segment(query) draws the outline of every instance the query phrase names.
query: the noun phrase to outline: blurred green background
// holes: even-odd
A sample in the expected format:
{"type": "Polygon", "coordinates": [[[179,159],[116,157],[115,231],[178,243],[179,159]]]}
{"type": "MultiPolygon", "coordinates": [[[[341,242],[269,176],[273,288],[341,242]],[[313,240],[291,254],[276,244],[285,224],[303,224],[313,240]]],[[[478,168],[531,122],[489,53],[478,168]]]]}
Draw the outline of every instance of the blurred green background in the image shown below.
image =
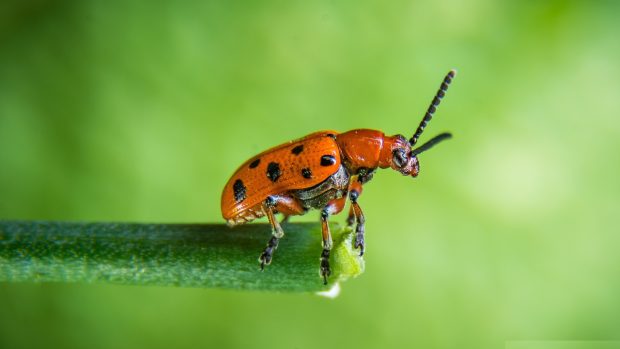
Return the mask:
{"type": "MultiPolygon", "coordinates": [[[[442,131],[453,131],[455,138],[422,155],[420,177],[411,180],[391,171],[379,172],[359,200],[367,216],[367,269],[364,275],[343,285],[342,295],[334,300],[299,294],[249,293],[217,290],[91,285],[0,284],[0,347],[179,348],[210,347],[322,348],[357,347],[503,348],[506,341],[524,339],[618,339],[620,319],[620,264],[618,224],[620,185],[620,4],[612,1],[446,1],[424,2],[316,1],[208,2],[4,0],[0,7],[0,218],[84,221],[220,222],[220,190],[240,162],[266,148],[320,129],[375,128],[411,136],[446,71],[456,67],[460,72],[422,141],[442,131]]],[[[319,219],[316,211],[296,221],[319,219]]]]}

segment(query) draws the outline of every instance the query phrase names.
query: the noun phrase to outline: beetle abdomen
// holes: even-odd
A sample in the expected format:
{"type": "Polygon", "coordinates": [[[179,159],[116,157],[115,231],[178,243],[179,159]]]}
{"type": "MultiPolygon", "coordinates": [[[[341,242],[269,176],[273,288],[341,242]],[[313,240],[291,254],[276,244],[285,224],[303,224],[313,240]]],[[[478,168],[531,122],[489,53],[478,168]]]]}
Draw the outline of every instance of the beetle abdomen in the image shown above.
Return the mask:
{"type": "Polygon", "coordinates": [[[330,176],[324,181],[314,187],[305,189],[295,190],[290,194],[298,199],[306,209],[314,208],[319,209],[323,208],[329,201],[346,195],[350,178],[344,166],[340,166],[337,172],[330,176]]]}
{"type": "Polygon", "coordinates": [[[227,225],[232,226],[247,223],[259,218],[266,216],[262,209],[262,205],[260,204],[240,212],[235,216],[227,219],[227,225]]]}

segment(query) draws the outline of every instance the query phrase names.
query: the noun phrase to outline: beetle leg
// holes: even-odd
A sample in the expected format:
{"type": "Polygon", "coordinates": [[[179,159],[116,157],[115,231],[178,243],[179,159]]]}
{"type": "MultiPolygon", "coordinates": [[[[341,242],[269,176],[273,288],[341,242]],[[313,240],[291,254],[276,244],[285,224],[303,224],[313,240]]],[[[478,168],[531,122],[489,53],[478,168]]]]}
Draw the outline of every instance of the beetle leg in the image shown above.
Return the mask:
{"type": "MultiPolygon", "coordinates": [[[[362,185],[361,181],[356,178],[354,178],[351,182],[349,188],[349,193],[353,190],[357,191],[358,192],[357,196],[361,195],[362,191],[362,185]]],[[[348,216],[346,222],[348,227],[350,227],[350,228],[355,224],[356,220],[356,215],[354,207],[354,205],[351,205],[349,211],[348,216]]]]}
{"type": "Polygon", "coordinates": [[[349,211],[346,222],[347,226],[348,227],[350,228],[355,224],[356,220],[355,213],[352,205],[349,210],[349,211]]]}
{"type": "Polygon", "coordinates": [[[272,227],[272,238],[268,241],[267,246],[260,256],[259,259],[261,270],[264,270],[264,266],[270,264],[275,250],[278,246],[279,239],[283,237],[284,233],[279,223],[276,219],[273,211],[276,205],[276,198],[269,196],[265,201],[262,206],[263,210],[267,216],[272,227]]]}
{"type": "MultiPolygon", "coordinates": [[[[348,228],[352,228],[356,221],[355,212],[353,206],[351,205],[349,209],[349,211],[346,222],[348,228]]],[[[350,184],[348,190],[349,193],[355,188],[354,185],[359,185],[361,191],[361,186],[357,180],[353,180],[350,184]]]]}
{"type": "Polygon", "coordinates": [[[351,210],[354,214],[355,219],[357,220],[356,231],[355,243],[354,247],[360,249],[360,256],[364,255],[365,247],[364,238],[365,222],[365,218],[363,213],[357,201],[362,191],[362,185],[360,181],[356,181],[352,183],[351,188],[349,193],[349,197],[351,202],[351,210]]]}
{"type": "Polygon", "coordinates": [[[330,264],[329,266],[330,251],[332,247],[332,240],[329,226],[328,221],[329,214],[325,208],[321,213],[322,233],[323,244],[323,248],[320,259],[320,274],[324,280],[324,284],[327,284],[327,278],[331,273],[330,264]]]}
{"type": "Polygon", "coordinates": [[[323,248],[320,260],[320,273],[324,280],[324,284],[327,284],[327,277],[329,277],[331,273],[329,262],[330,254],[333,244],[328,221],[329,216],[341,212],[345,205],[346,201],[346,196],[341,198],[332,200],[322,209],[321,214],[322,232],[323,248]]]}

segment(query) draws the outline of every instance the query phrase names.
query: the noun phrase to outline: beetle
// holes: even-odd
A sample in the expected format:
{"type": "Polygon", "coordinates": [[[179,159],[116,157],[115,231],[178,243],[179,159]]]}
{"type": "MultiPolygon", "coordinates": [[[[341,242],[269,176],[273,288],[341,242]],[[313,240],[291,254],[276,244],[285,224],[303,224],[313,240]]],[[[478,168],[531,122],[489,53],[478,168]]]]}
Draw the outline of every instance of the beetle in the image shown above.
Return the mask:
{"type": "Polygon", "coordinates": [[[457,71],[451,70],[445,77],[413,136],[408,141],[403,135],[387,136],[379,130],[357,129],[342,133],[334,131],[320,131],[272,148],[249,159],[238,168],[224,187],[221,199],[222,216],[230,226],[241,224],[266,216],[272,227],[272,235],[259,258],[261,270],[272,261],[273,255],[284,232],[275,215],[280,212],[286,221],[290,215],[303,215],[311,209],[321,209],[322,241],[323,248],[320,258],[320,274],[325,284],[331,273],[329,261],[332,240],[328,223],[329,217],[342,211],[348,198],[351,203],[347,223],[351,228],[356,223],[354,246],[362,256],[365,250],[364,235],[365,217],[358,201],[364,184],[370,181],[378,168],[390,168],[407,176],[416,177],[419,172],[419,162],[417,156],[442,141],[451,138],[451,133],[441,133],[417,148],[414,147],[444,96],[457,71]]]}

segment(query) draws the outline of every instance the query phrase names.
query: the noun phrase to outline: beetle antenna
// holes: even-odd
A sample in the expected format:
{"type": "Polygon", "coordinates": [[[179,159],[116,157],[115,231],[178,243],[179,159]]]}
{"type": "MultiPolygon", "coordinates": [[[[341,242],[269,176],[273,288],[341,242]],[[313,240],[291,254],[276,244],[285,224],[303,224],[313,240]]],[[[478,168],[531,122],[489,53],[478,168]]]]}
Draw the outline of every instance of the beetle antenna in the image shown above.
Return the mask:
{"type": "MultiPolygon", "coordinates": [[[[456,74],[456,70],[452,69],[445,77],[440,86],[440,87],[425,114],[416,131],[413,136],[409,141],[409,142],[412,147],[417,143],[418,139],[423,132],[426,126],[431,119],[442,99],[444,97],[449,85],[452,81],[456,74]]],[[[429,140],[425,145],[431,142],[429,140]]]]}
{"type": "Polygon", "coordinates": [[[437,144],[445,140],[452,138],[452,134],[448,133],[441,133],[417,148],[412,150],[410,156],[413,157],[419,155],[419,154],[428,150],[437,144]]]}

